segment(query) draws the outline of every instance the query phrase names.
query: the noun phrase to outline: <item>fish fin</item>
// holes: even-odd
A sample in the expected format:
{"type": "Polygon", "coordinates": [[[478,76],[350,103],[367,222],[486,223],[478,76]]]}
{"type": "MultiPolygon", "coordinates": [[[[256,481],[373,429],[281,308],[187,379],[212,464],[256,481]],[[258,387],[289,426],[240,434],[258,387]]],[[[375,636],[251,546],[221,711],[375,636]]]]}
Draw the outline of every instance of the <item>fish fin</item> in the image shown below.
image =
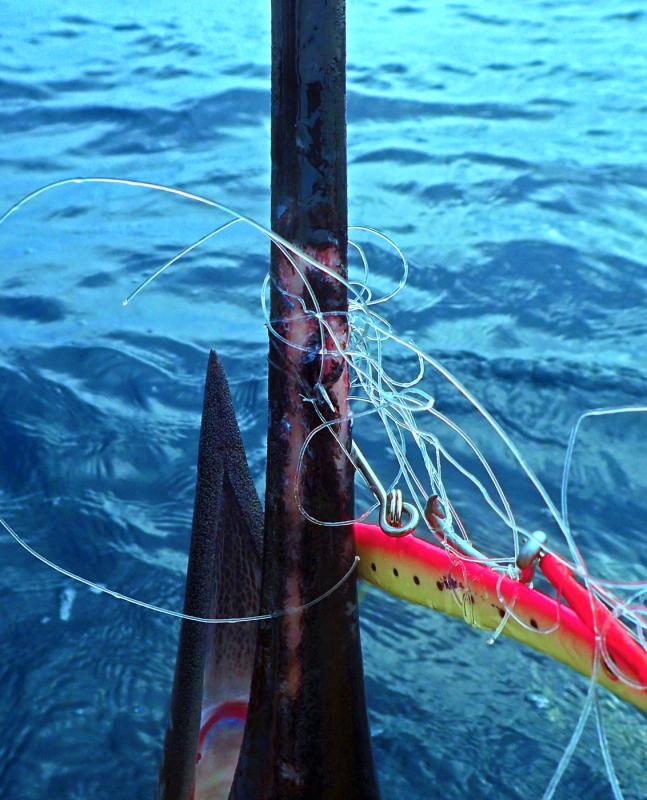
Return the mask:
{"type": "MultiPolygon", "coordinates": [[[[215,353],[211,350],[207,368],[200,435],[195,500],[183,612],[198,617],[237,617],[258,614],[263,530],[263,513],[249,470],[225,373],[215,353]]],[[[256,636],[256,625],[214,625],[182,620],[169,718],[158,788],[158,800],[192,800],[197,748],[203,706],[228,694],[248,695],[256,636]]]]}

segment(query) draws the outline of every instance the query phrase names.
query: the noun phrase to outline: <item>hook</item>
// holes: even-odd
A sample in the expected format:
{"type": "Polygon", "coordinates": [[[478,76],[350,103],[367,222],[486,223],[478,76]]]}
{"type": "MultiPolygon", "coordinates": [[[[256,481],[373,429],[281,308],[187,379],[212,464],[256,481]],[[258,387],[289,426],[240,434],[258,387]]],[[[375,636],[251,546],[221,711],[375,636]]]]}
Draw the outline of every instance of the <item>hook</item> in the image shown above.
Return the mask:
{"type": "Polygon", "coordinates": [[[398,489],[387,492],[361,450],[354,441],[351,450],[351,458],[356,469],[361,473],[378,502],[380,507],[379,525],[385,534],[399,538],[413,532],[419,523],[419,513],[415,506],[410,503],[403,501],[402,492],[398,489]]]}

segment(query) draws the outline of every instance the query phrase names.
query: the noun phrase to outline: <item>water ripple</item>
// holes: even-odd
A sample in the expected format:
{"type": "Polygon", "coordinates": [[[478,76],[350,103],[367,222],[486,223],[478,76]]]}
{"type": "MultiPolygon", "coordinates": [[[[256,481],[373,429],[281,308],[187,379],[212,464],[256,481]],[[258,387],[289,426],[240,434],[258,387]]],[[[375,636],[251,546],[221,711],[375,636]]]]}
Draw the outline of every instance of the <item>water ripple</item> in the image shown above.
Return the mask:
{"type": "MultiPolygon", "coordinates": [[[[486,403],[557,498],[566,441],[577,415],[593,406],[642,403],[647,393],[646,167],[644,11],[638,3],[493,2],[347,4],[350,219],[394,235],[413,262],[407,289],[385,311],[395,329],[437,357],[486,403]]],[[[153,602],[180,608],[191,513],[205,352],[215,343],[226,366],[254,478],[262,492],[266,440],[266,339],[258,311],[258,288],[267,267],[267,252],[241,236],[227,250],[198,252],[123,314],[120,301],[147,272],[201,234],[212,220],[145,197],[87,188],[43,197],[1,229],[0,332],[0,512],[32,543],[70,568],[153,602]]],[[[3,207],[50,179],[92,173],[144,177],[202,190],[263,221],[269,214],[270,67],[269,4],[242,0],[234,10],[203,0],[125,6],[90,0],[72,14],[56,4],[5,0],[0,11],[0,110],[3,207]]],[[[33,561],[2,537],[0,657],[0,795],[8,800],[47,796],[72,800],[126,800],[153,796],[177,641],[177,625],[88,592],[33,561]],[[77,592],[68,614],[61,615],[61,600],[74,587],[77,592]]],[[[362,606],[363,639],[372,730],[384,798],[419,800],[440,794],[509,800],[541,796],[573,726],[586,687],[578,678],[507,641],[489,648],[478,632],[370,591],[362,606]]],[[[575,450],[570,501],[574,528],[592,570],[617,578],[645,576],[644,499],[647,495],[644,418],[587,422],[575,450]]],[[[443,381],[428,378],[438,406],[474,434],[508,490],[520,520],[544,527],[548,518],[493,435],[443,381]]],[[[612,748],[628,800],[647,797],[642,719],[615,704],[605,708],[612,748]]],[[[601,762],[589,733],[561,787],[563,796],[607,797],[601,762]]],[[[452,476],[456,500],[470,528],[485,545],[508,551],[509,535],[490,522],[481,500],[452,476]]],[[[379,474],[389,475],[393,460],[379,426],[362,418],[354,428],[379,474]]],[[[375,291],[391,290],[398,280],[397,258],[368,244],[375,291]]],[[[388,353],[402,374],[415,365],[388,353]]]]}

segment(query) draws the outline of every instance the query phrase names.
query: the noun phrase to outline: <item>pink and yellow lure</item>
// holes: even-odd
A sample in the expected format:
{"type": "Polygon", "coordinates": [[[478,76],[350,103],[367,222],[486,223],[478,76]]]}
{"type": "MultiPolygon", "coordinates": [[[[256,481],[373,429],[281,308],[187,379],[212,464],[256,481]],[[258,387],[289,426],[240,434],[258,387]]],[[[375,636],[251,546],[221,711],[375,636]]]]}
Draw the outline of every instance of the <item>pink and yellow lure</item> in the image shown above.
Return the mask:
{"type": "MultiPolygon", "coordinates": [[[[486,566],[451,553],[440,547],[413,535],[398,537],[387,536],[378,525],[356,523],[354,527],[360,577],[392,595],[453,617],[461,618],[471,626],[489,631],[496,631],[510,611],[500,633],[565,664],[585,676],[590,677],[594,660],[595,634],[586,616],[590,601],[587,591],[566,574],[567,566],[554,556],[545,556],[547,576],[570,606],[486,566]]],[[[226,800],[240,749],[247,706],[246,700],[239,698],[211,709],[204,714],[199,739],[194,800],[226,800]]],[[[637,682],[647,672],[647,655],[631,637],[624,638],[622,627],[616,620],[606,646],[623,673],[637,682]]],[[[597,676],[598,683],[647,714],[647,691],[635,688],[618,679],[603,662],[597,676]]]]}
{"type": "MultiPolygon", "coordinates": [[[[559,593],[569,600],[570,606],[488,567],[453,554],[414,535],[395,537],[385,535],[378,526],[358,523],[354,525],[361,577],[381,589],[408,601],[463,620],[472,626],[490,631],[498,629],[507,611],[511,612],[500,633],[549,656],[588,677],[592,675],[595,647],[595,633],[590,620],[586,619],[586,609],[590,607],[588,591],[565,575],[566,565],[554,556],[544,556],[549,559],[542,569],[552,571],[554,580],[560,580],[559,593]]],[[[617,665],[633,682],[643,684],[647,671],[647,654],[624,630],[616,620],[598,619],[602,630],[607,626],[607,648],[617,665]]],[[[597,676],[598,683],[647,714],[647,690],[636,688],[620,680],[603,661],[597,676]]],[[[605,610],[598,602],[598,613],[603,615],[605,610]]]]}

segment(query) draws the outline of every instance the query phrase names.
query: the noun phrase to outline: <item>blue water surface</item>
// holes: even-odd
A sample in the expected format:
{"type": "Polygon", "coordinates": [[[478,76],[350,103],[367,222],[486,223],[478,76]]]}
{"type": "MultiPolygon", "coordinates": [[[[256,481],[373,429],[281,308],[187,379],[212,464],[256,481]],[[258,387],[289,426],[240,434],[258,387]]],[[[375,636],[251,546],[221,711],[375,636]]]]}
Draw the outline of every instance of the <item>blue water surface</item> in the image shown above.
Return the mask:
{"type": "MultiPolygon", "coordinates": [[[[478,0],[348,0],[348,122],[350,219],[390,234],[412,259],[409,286],[383,310],[396,329],[440,360],[474,392],[508,431],[557,501],[568,434],[579,413],[594,407],[644,403],[647,398],[647,165],[647,11],[638,0],[478,0]]],[[[209,346],[216,347],[230,376],[253,474],[263,490],[266,340],[258,298],[268,261],[266,242],[240,225],[171,271],[127,309],[120,302],[148,273],[225,218],[179,200],[136,189],[74,185],[43,195],[0,230],[0,513],[29,543],[70,570],[153,603],[180,608],[190,525],[203,375],[209,346]]],[[[0,11],[0,204],[6,206],[44,183],[77,175],[110,175],[162,182],[211,196],[266,224],[269,217],[269,4],[263,0],[119,3],[3,0],[0,11]]],[[[153,797],[179,631],[176,622],[91,592],[37,563],[3,533],[0,539],[0,793],[5,800],[129,800],[153,797]]],[[[363,637],[371,727],[384,800],[540,798],[570,737],[586,694],[586,680],[508,641],[488,646],[484,634],[370,590],[362,603],[363,637]]],[[[637,416],[587,421],[576,447],[570,494],[571,519],[579,547],[594,575],[638,581],[647,574],[647,420],[637,416]]],[[[500,476],[520,523],[559,536],[540,500],[496,439],[441,378],[429,378],[439,408],[475,436],[500,476]]],[[[647,797],[647,726],[642,715],[604,693],[601,701],[620,784],[629,800],[647,797]]],[[[556,797],[611,798],[594,729],[589,725],[556,797]]],[[[477,542],[494,555],[511,555],[511,537],[461,479],[447,472],[448,486],[477,542]]],[[[396,471],[383,431],[371,419],[358,421],[354,433],[386,482],[396,471]]],[[[377,293],[394,288],[399,265],[391,253],[366,239],[377,293]]],[[[465,456],[457,439],[446,444],[465,456]]],[[[409,366],[394,352],[395,367],[409,366]]]]}

